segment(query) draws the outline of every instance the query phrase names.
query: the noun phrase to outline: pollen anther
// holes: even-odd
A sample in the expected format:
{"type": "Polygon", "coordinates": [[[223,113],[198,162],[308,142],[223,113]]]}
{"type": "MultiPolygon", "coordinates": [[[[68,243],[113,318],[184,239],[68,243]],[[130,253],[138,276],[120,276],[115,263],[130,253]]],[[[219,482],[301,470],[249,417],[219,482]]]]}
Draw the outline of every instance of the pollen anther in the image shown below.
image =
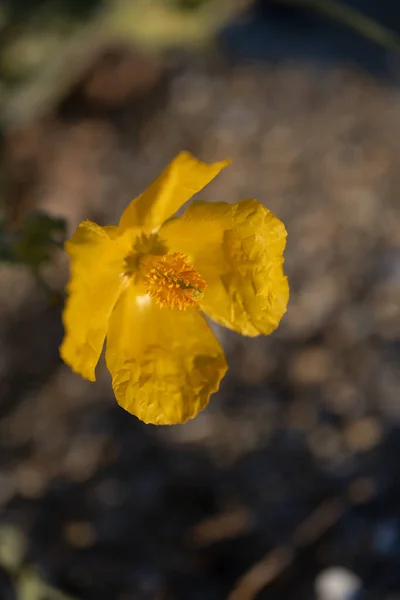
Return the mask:
{"type": "Polygon", "coordinates": [[[146,278],[146,292],[161,306],[166,306],[183,310],[192,306],[198,307],[198,302],[202,295],[206,287],[206,283],[200,275],[188,261],[187,257],[183,253],[177,252],[166,254],[154,261],[145,276],[146,278]]]}

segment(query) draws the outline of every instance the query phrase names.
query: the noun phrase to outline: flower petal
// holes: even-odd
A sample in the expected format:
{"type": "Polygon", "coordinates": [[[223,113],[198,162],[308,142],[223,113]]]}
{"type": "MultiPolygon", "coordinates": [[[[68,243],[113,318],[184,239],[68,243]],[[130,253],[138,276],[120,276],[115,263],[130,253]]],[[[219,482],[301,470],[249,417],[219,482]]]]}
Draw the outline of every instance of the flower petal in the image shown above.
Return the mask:
{"type": "Polygon", "coordinates": [[[160,226],[163,222],[174,214],[182,205],[214,179],[223,168],[228,165],[230,161],[225,161],[208,164],[200,161],[193,156],[189,152],[183,151],[168,165],[157,179],[139,196],[132,201],[122,214],[119,225],[120,231],[133,227],[141,227],[145,233],[149,233],[160,226]]]}
{"type": "Polygon", "coordinates": [[[111,239],[107,230],[90,221],[84,221],[66,244],[66,250],[71,259],[71,276],[67,288],[68,296],[63,315],[65,334],[60,350],[61,357],[76,372],[91,381],[95,381],[95,368],[102,350],[107,328],[108,320],[125,282],[121,276],[124,257],[126,253],[126,242],[125,238],[111,239]]]}
{"type": "Polygon", "coordinates": [[[208,325],[196,308],[183,311],[157,307],[148,295],[139,295],[133,286],[129,286],[121,296],[111,317],[107,337],[106,361],[112,376],[114,390],[117,401],[124,409],[133,414],[146,423],[161,424],[171,424],[182,423],[193,417],[208,404],[210,395],[216,391],[227,367],[223,351],[208,325]]]}
{"type": "Polygon", "coordinates": [[[169,221],[161,228],[160,237],[164,239],[171,250],[179,251],[187,255],[200,275],[208,284],[200,304],[201,308],[215,321],[244,335],[254,336],[271,333],[278,325],[285,312],[289,296],[289,289],[287,278],[283,272],[283,253],[286,242],[286,231],[284,225],[272,213],[256,200],[245,200],[236,204],[195,202],[190,206],[182,217],[169,221]]]}

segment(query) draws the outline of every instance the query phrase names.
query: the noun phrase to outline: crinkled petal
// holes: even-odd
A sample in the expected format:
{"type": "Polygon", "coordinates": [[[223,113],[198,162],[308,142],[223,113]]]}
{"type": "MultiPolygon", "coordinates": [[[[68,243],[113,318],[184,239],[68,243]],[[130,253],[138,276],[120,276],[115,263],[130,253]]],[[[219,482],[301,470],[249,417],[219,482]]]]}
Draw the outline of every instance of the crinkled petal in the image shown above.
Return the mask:
{"type": "Polygon", "coordinates": [[[95,368],[101,353],[107,329],[108,320],[124,285],[124,280],[121,275],[123,268],[123,260],[127,250],[125,238],[111,239],[107,230],[90,221],[84,221],[66,244],[66,250],[71,260],[71,275],[67,288],[68,296],[63,315],[65,334],[60,350],[61,357],[76,372],[91,381],[95,381],[95,368]]]}
{"type": "Polygon", "coordinates": [[[157,179],[150,185],[146,191],[132,201],[122,214],[119,225],[120,231],[133,227],[141,227],[144,232],[148,233],[157,228],[177,211],[182,205],[214,179],[223,168],[228,165],[230,161],[225,161],[208,164],[200,161],[188,152],[183,151],[168,165],[157,179]]]}
{"type": "Polygon", "coordinates": [[[171,220],[160,229],[160,237],[164,239],[171,250],[179,250],[187,255],[200,275],[207,281],[207,288],[199,305],[213,320],[244,335],[253,336],[271,333],[278,325],[286,310],[289,296],[288,280],[283,271],[283,254],[286,242],[286,231],[283,223],[259,202],[255,200],[245,200],[236,204],[195,202],[189,207],[182,217],[171,220]]]}
{"type": "Polygon", "coordinates": [[[196,308],[183,311],[157,307],[147,295],[139,295],[133,286],[129,286],[122,294],[111,317],[107,336],[106,361],[112,376],[113,387],[117,401],[126,410],[145,422],[161,425],[182,423],[193,417],[208,404],[210,395],[216,391],[227,367],[223,351],[208,325],[196,308]]]}

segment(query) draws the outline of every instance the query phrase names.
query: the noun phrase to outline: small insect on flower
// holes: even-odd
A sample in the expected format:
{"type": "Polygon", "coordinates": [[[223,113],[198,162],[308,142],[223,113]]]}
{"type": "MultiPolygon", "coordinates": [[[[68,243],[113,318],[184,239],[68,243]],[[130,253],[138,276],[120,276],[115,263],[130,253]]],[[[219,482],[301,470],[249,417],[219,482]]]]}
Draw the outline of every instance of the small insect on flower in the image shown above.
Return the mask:
{"type": "Polygon", "coordinates": [[[234,204],[197,201],[192,203],[181,217],[172,217],[178,209],[212,180],[230,161],[205,164],[187,152],[181,152],[149,187],[126,207],[117,226],[102,227],[90,221],[83,221],[65,246],[71,261],[71,276],[67,288],[68,296],[63,316],[65,335],[60,349],[61,357],[74,371],[90,381],[95,381],[95,369],[106,338],[106,361],[117,401],[125,409],[146,423],[163,424],[184,423],[207,405],[211,394],[217,391],[227,368],[224,352],[200,311],[221,325],[248,336],[268,335],[276,328],[285,312],[289,296],[289,286],[283,271],[283,256],[286,240],[285,226],[257,200],[250,199],[234,204]]]}

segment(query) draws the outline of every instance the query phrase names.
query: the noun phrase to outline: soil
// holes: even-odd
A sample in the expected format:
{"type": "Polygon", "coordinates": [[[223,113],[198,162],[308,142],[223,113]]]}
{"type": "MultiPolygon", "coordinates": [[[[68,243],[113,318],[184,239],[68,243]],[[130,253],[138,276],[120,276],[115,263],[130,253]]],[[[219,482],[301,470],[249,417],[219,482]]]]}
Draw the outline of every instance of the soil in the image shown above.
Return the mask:
{"type": "MultiPolygon", "coordinates": [[[[0,599],[22,598],[23,582],[41,581],[44,590],[29,598],[56,598],[62,592],[78,600],[164,600],[331,599],[316,589],[316,578],[332,566],[342,566],[359,577],[358,599],[390,600],[400,595],[400,465],[397,454],[400,450],[400,202],[400,124],[398,88],[359,71],[340,68],[322,69],[296,63],[228,65],[222,60],[188,59],[173,69],[136,62],[129,48],[108,51],[47,116],[8,136],[9,178],[9,218],[14,222],[34,207],[68,219],[70,232],[86,217],[103,224],[114,223],[124,206],[184,147],[207,161],[231,157],[235,162],[201,196],[211,201],[257,197],[284,221],[289,231],[285,265],[291,285],[291,302],[280,328],[269,338],[246,339],[215,326],[228,356],[230,370],[221,389],[204,412],[183,427],[159,428],[144,425],[117,406],[104,365],[100,365],[95,385],[82,380],[61,363],[57,349],[62,338],[61,305],[50,305],[24,268],[1,267],[0,322],[0,535],[22,536],[25,544],[11,566],[0,552],[0,599]]],[[[60,253],[46,276],[61,291],[67,278],[67,263],[60,253]]]]}

